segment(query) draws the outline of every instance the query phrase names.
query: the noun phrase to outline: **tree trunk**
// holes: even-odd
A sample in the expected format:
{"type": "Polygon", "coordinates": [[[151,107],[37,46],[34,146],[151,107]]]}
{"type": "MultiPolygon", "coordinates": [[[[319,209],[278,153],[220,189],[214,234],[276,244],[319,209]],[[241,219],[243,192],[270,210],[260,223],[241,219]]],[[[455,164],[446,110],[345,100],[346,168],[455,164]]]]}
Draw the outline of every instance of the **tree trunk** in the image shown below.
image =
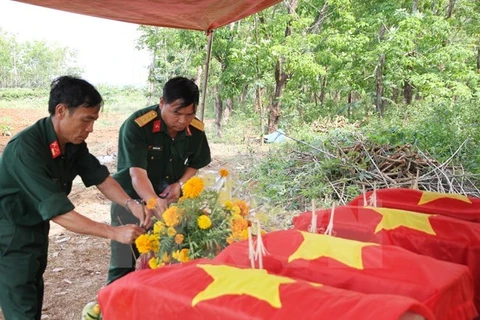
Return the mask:
{"type": "Polygon", "coordinates": [[[383,117],[383,95],[384,91],[383,82],[383,69],[385,62],[385,55],[381,53],[377,67],[376,74],[376,108],[378,113],[380,117],[383,117]]]}
{"type": "Polygon", "coordinates": [[[418,10],[418,0],[413,0],[412,3],[412,14],[415,14],[418,10]]]}
{"type": "Polygon", "coordinates": [[[408,105],[410,105],[413,99],[413,87],[409,82],[408,80],[405,80],[403,91],[405,103],[408,105]]]}
{"type": "MultiPolygon", "coordinates": [[[[275,71],[275,89],[272,102],[269,108],[269,113],[268,132],[270,133],[275,131],[278,129],[278,125],[281,113],[280,108],[280,97],[284,88],[285,88],[288,78],[288,76],[285,72],[283,67],[284,61],[284,57],[279,57],[276,62],[275,71]]],[[[288,14],[291,15],[295,14],[295,11],[298,4],[298,0],[290,0],[286,3],[288,14]]],[[[291,22],[288,22],[285,31],[285,38],[291,35],[291,31],[290,26],[291,22]]]]}
{"type": "Polygon", "coordinates": [[[325,101],[326,93],[327,76],[325,74],[322,79],[321,89],[320,96],[320,103],[323,107],[325,101]]]}
{"type": "Polygon", "coordinates": [[[155,46],[154,50],[153,51],[151,64],[150,64],[148,72],[149,72],[148,77],[148,105],[153,105],[152,101],[154,94],[154,88],[155,88],[154,84],[157,82],[155,78],[155,69],[157,61],[157,52],[158,46],[155,46]]]}
{"type": "Polygon", "coordinates": [[[197,72],[196,74],[195,83],[198,85],[196,86],[200,86],[202,78],[203,70],[203,65],[201,65],[197,67],[197,72]]]}
{"type": "Polygon", "coordinates": [[[276,63],[275,70],[275,89],[272,103],[269,108],[269,113],[268,132],[270,133],[275,131],[278,129],[278,125],[281,113],[280,108],[280,101],[279,99],[286,84],[287,80],[287,76],[283,69],[283,58],[279,58],[276,63]]]}
{"type": "Polygon", "coordinates": [[[223,113],[223,104],[219,93],[217,89],[217,88],[216,84],[213,88],[213,90],[215,97],[215,119],[216,133],[218,137],[222,137],[222,125],[221,125],[223,113]]]}
{"type": "Polygon", "coordinates": [[[322,8],[319,13],[314,22],[310,25],[309,30],[310,33],[320,33],[321,30],[323,25],[324,19],[325,21],[326,14],[328,7],[328,1],[325,1],[325,2],[322,8]]]}
{"type": "Polygon", "coordinates": [[[477,48],[477,71],[480,71],[480,42],[477,48]]]}
{"type": "Polygon", "coordinates": [[[232,112],[233,106],[233,99],[231,98],[229,98],[226,100],[224,114],[223,119],[227,122],[232,112]]]}
{"type": "Polygon", "coordinates": [[[350,120],[351,114],[352,97],[352,93],[351,90],[348,94],[347,99],[347,118],[349,118],[350,120]]]}
{"type": "Polygon", "coordinates": [[[449,3],[447,11],[446,19],[452,18],[450,17],[452,16],[455,4],[455,0],[449,0],[449,3]]]}
{"type": "Polygon", "coordinates": [[[395,88],[392,88],[392,96],[391,100],[395,102],[395,103],[399,103],[398,102],[399,91],[397,87],[393,87],[395,88]]]}

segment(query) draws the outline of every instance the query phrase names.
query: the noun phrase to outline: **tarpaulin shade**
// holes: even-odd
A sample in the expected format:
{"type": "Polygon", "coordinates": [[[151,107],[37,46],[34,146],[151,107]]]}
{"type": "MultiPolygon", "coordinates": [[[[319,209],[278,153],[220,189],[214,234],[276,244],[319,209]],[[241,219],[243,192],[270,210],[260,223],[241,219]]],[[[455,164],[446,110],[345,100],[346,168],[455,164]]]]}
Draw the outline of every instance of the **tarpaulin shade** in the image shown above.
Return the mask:
{"type": "MultiPolygon", "coordinates": [[[[321,234],[316,234],[294,230],[267,233],[263,237],[266,253],[263,257],[263,268],[270,273],[289,277],[369,294],[395,294],[413,298],[423,303],[433,311],[436,320],[471,320],[477,315],[473,300],[473,288],[472,277],[467,266],[442,261],[414,253],[396,246],[383,246],[376,244],[359,242],[321,234]]],[[[248,240],[229,245],[213,261],[241,267],[250,267],[248,240]]]]}
{"type": "Polygon", "coordinates": [[[357,206],[365,206],[370,205],[375,201],[377,207],[391,208],[433,214],[438,214],[473,222],[480,222],[480,199],[458,194],[441,193],[400,188],[398,189],[381,189],[374,192],[370,191],[353,199],[348,205],[357,206]]]}
{"type": "Polygon", "coordinates": [[[98,296],[104,320],[171,319],[269,319],[335,319],[339,320],[404,319],[419,319],[418,314],[426,319],[434,319],[431,311],[419,302],[411,298],[394,295],[363,294],[272,274],[264,270],[245,268],[239,268],[203,259],[189,263],[166,266],[153,270],[144,270],[133,272],[101,289],[98,296]]]}
{"type": "Polygon", "coordinates": [[[19,0],[17,1],[60,10],[80,14],[138,24],[205,31],[212,30],[248,16],[280,2],[280,0],[165,0],[78,0],[71,1],[59,0],[19,0]]]}
{"type": "MultiPolygon", "coordinates": [[[[465,221],[440,215],[433,215],[387,208],[360,207],[354,206],[341,206],[334,209],[333,232],[338,237],[367,242],[373,242],[385,245],[396,245],[413,252],[438,259],[468,266],[473,276],[475,292],[475,302],[478,312],[480,304],[480,224],[465,221]]],[[[295,228],[302,230],[308,230],[312,216],[311,212],[307,212],[293,218],[295,228]]],[[[330,219],[331,209],[317,211],[317,229],[320,233],[326,228],[330,219]]]]}

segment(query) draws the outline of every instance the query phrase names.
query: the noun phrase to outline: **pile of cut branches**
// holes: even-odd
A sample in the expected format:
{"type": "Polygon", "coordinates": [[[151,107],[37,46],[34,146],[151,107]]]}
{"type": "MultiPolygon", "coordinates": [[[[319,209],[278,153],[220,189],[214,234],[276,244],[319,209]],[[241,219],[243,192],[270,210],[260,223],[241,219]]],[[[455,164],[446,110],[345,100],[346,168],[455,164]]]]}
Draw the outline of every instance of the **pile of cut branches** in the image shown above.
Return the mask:
{"type": "Polygon", "coordinates": [[[336,152],[330,152],[330,157],[335,157],[341,160],[343,170],[341,170],[343,176],[329,182],[341,202],[345,203],[349,201],[348,196],[344,194],[346,183],[362,186],[367,190],[386,188],[413,188],[421,190],[449,193],[457,193],[480,198],[480,191],[476,186],[480,181],[480,177],[466,172],[462,166],[454,163],[454,159],[460,152],[465,143],[460,146],[446,161],[440,163],[417,147],[408,144],[394,147],[386,145],[381,146],[358,141],[350,147],[337,147],[336,152]]]}

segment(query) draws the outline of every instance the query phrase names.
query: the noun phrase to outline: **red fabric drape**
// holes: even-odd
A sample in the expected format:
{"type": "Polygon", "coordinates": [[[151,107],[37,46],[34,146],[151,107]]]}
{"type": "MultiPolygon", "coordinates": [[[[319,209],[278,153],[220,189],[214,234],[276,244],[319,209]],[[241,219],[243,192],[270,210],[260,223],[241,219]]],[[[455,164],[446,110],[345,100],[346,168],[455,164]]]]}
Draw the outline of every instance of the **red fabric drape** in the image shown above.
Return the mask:
{"type": "MultiPolygon", "coordinates": [[[[433,215],[393,209],[349,206],[342,206],[335,209],[333,224],[334,234],[339,237],[367,242],[373,242],[386,245],[396,245],[416,253],[432,257],[440,260],[452,262],[468,266],[473,276],[475,295],[474,301],[478,312],[480,304],[480,224],[474,223],[439,215],[433,215]]],[[[311,211],[293,218],[295,228],[301,230],[307,230],[311,222],[311,211]]],[[[317,229],[320,233],[325,229],[330,219],[331,209],[317,211],[317,229]]]]}
{"type": "MultiPolygon", "coordinates": [[[[438,214],[473,222],[480,222],[480,199],[456,194],[439,193],[409,189],[403,189],[380,189],[375,192],[376,202],[377,207],[391,208],[433,214],[438,214]]],[[[365,195],[361,195],[352,200],[348,205],[355,206],[366,206],[372,199],[373,192],[369,191],[365,195]],[[365,198],[367,203],[365,205],[365,198]]]]}
{"type": "MultiPolygon", "coordinates": [[[[423,303],[432,310],[437,320],[468,320],[476,317],[476,310],[473,301],[473,291],[472,276],[466,266],[441,261],[425,256],[416,254],[396,246],[385,246],[362,243],[324,235],[307,233],[296,230],[271,232],[262,237],[267,253],[263,258],[263,267],[271,273],[369,294],[394,294],[411,297],[423,303]],[[361,259],[361,268],[355,257],[359,255],[361,259]]],[[[244,241],[229,246],[216,257],[215,261],[242,267],[249,267],[248,242],[244,241]]]]}
{"type": "Polygon", "coordinates": [[[54,9],[97,17],[133,23],[147,25],[206,31],[212,30],[248,16],[280,2],[280,0],[183,0],[179,1],[169,0],[104,0],[100,1],[96,0],[68,1],[62,0],[19,0],[17,1],[54,9]]]}
{"type": "Polygon", "coordinates": [[[352,319],[362,320],[381,319],[410,319],[408,313],[415,313],[431,320],[433,316],[429,309],[414,299],[393,295],[364,294],[330,287],[270,274],[263,270],[237,268],[205,260],[198,260],[190,263],[173,265],[153,270],[144,270],[131,273],[104,288],[99,292],[98,299],[105,320],[154,319],[260,319],[352,319]]]}

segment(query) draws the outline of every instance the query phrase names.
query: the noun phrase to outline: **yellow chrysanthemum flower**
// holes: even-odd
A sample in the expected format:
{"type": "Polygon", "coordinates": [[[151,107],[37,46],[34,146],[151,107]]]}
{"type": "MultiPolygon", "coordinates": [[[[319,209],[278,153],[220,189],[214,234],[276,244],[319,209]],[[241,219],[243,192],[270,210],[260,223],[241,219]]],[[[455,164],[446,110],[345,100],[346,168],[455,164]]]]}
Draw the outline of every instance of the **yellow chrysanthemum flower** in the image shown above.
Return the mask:
{"type": "Polygon", "coordinates": [[[184,235],[182,234],[176,234],[175,237],[174,242],[175,240],[175,243],[179,245],[183,243],[184,239],[184,235]]]}
{"type": "Polygon", "coordinates": [[[204,229],[202,230],[208,229],[211,227],[212,223],[210,218],[206,215],[202,215],[197,218],[197,223],[200,229],[204,229]]]}
{"type": "Polygon", "coordinates": [[[160,246],[160,242],[158,236],[154,234],[150,234],[152,235],[149,235],[150,245],[150,250],[156,252],[159,250],[160,246]]]}
{"type": "Polygon", "coordinates": [[[155,234],[161,234],[165,227],[165,224],[162,222],[164,221],[158,221],[154,224],[153,229],[155,234]]]}
{"type": "Polygon", "coordinates": [[[249,208],[246,202],[242,200],[239,200],[234,203],[234,206],[238,206],[240,209],[240,213],[243,217],[244,216],[248,215],[249,209],[249,208]]]}
{"type": "Polygon", "coordinates": [[[149,259],[148,263],[150,268],[153,269],[159,268],[158,267],[158,259],[154,257],[150,258],[152,259],[149,259]]]}
{"type": "Polygon", "coordinates": [[[173,227],[169,227],[167,231],[167,235],[170,237],[174,237],[175,236],[177,232],[175,228],[173,227]]]}
{"type": "Polygon", "coordinates": [[[222,167],[219,171],[219,175],[224,178],[228,176],[229,175],[229,171],[227,169],[223,168],[222,167]]]}
{"type": "Polygon", "coordinates": [[[149,235],[145,234],[141,234],[135,241],[135,244],[139,252],[139,253],[143,254],[144,253],[148,253],[151,249],[151,245],[149,235]]]}
{"type": "Polygon", "coordinates": [[[179,218],[179,216],[177,212],[177,207],[175,206],[170,206],[162,215],[162,217],[166,226],[170,227],[174,227],[178,225],[180,221],[179,218]]]}
{"type": "Polygon", "coordinates": [[[233,203],[231,201],[227,200],[228,201],[225,201],[224,205],[227,210],[230,211],[233,207],[233,203]]]}
{"type": "Polygon", "coordinates": [[[191,178],[184,184],[183,189],[183,197],[186,198],[196,198],[202,193],[204,186],[204,182],[202,178],[196,176],[191,178]]]}
{"type": "Polygon", "coordinates": [[[147,209],[154,209],[156,206],[157,202],[156,198],[152,197],[147,201],[146,205],[147,209]]]}
{"type": "Polygon", "coordinates": [[[240,207],[236,205],[234,205],[231,210],[232,215],[240,215],[241,211],[240,207]]]}

